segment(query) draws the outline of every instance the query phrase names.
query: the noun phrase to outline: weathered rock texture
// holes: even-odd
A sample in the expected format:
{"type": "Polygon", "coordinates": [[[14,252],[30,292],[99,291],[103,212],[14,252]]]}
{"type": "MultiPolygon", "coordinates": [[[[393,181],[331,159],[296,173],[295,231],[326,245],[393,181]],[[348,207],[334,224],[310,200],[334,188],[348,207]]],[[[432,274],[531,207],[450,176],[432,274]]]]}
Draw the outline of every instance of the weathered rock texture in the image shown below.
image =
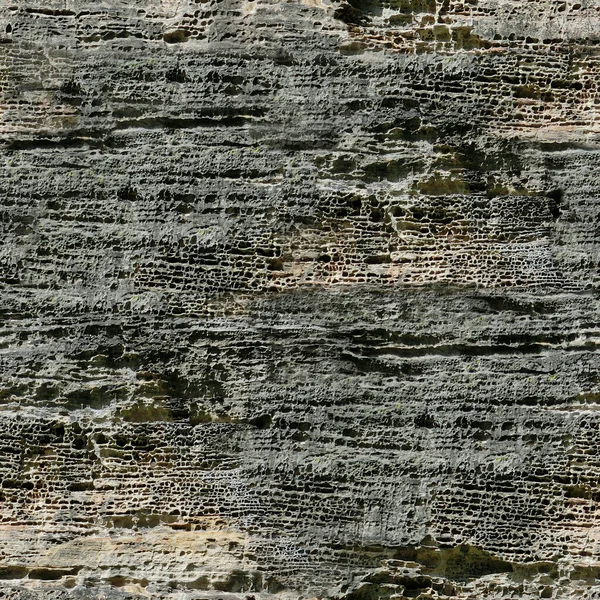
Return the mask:
{"type": "Polygon", "coordinates": [[[0,598],[295,598],[327,595],[352,600],[387,598],[599,598],[600,354],[600,7],[597,0],[288,0],[2,0],[0,11],[1,388],[0,393],[0,598]]]}

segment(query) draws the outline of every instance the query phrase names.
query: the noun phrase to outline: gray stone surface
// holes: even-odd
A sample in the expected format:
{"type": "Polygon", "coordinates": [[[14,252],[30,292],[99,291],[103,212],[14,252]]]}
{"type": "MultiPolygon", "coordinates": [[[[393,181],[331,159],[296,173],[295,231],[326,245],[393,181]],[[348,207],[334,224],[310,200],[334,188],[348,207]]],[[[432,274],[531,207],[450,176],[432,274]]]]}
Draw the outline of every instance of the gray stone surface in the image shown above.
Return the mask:
{"type": "Polygon", "coordinates": [[[273,0],[2,0],[0,15],[0,599],[295,599],[328,596],[348,600],[460,598],[600,598],[599,480],[600,378],[599,226],[600,220],[600,7],[596,1],[428,0],[273,0]]]}

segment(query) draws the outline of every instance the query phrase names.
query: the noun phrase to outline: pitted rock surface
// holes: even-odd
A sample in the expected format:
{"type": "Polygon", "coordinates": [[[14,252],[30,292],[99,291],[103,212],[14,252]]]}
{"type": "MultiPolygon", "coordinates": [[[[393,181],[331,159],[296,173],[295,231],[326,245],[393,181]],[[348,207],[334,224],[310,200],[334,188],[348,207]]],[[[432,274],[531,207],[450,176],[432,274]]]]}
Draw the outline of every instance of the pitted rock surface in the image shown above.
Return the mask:
{"type": "Polygon", "coordinates": [[[3,0],[0,11],[0,599],[115,599],[154,598],[246,600],[377,599],[600,598],[599,451],[600,417],[600,5],[594,0],[288,0],[3,0]]]}

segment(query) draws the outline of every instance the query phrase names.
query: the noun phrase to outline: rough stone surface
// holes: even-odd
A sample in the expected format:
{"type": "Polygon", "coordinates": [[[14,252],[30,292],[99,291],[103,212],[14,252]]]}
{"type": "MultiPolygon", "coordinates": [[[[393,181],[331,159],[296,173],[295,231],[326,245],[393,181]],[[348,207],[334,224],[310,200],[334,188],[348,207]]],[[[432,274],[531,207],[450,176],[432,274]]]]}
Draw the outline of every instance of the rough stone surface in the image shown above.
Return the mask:
{"type": "Polygon", "coordinates": [[[293,599],[330,596],[339,600],[600,598],[600,446],[600,6],[596,0],[166,0],[1,0],[0,7],[0,599],[293,599]]]}

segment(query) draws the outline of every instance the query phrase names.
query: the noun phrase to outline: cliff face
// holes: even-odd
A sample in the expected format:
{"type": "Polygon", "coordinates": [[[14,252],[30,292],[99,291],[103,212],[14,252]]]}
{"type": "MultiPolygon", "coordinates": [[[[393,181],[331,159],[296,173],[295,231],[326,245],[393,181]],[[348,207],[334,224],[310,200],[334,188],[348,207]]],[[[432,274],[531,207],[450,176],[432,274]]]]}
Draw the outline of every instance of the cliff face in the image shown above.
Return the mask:
{"type": "Polygon", "coordinates": [[[0,8],[0,274],[1,282],[0,421],[0,598],[296,598],[327,595],[354,600],[385,598],[598,598],[600,569],[599,489],[600,371],[599,235],[600,209],[600,10],[595,0],[443,0],[290,0],[5,0],[0,8]]]}

